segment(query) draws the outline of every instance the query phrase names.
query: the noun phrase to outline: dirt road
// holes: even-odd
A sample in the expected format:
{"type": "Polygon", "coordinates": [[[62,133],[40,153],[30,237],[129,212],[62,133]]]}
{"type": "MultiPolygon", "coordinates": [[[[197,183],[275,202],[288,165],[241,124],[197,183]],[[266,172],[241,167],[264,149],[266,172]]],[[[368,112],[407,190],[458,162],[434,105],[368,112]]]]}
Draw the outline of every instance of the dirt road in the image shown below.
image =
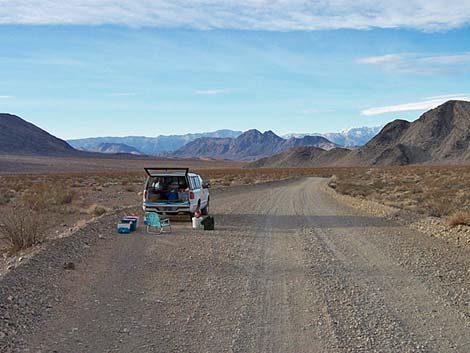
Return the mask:
{"type": "Polygon", "coordinates": [[[174,234],[160,237],[148,235],[143,232],[129,236],[104,235],[106,239],[96,244],[74,271],[65,272],[60,286],[65,287],[66,299],[51,308],[40,326],[23,340],[31,352],[352,352],[368,351],[397,352],[470,352],[470,251],[404,228],[393,222],[367,215],[339,204],[322,190],[322,179],[308,179],[235,189],[214,194],[212,210],[216,218],[218,231],[197,233],[189,229],[189,223],[175,223],[174,234]]]}

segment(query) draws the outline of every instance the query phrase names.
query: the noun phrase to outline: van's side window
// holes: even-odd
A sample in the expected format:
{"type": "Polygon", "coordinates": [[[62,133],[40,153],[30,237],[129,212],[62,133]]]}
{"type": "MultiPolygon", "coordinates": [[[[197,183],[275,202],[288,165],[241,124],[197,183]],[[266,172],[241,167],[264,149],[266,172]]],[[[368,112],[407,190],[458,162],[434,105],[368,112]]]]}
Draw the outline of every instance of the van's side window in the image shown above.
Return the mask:
{"type": "Polygon", "coordinates": [[[195,188],[194,181],[192,177],[190,177],[189,180],[191,190],[194,190],[195,188]]]}
{"type": "Polygon", "coordinates": [[[193,177],[191,178],[193,183],[194,189],[200,189],[201,187],[201,185],[198,177],[193,177]]]}

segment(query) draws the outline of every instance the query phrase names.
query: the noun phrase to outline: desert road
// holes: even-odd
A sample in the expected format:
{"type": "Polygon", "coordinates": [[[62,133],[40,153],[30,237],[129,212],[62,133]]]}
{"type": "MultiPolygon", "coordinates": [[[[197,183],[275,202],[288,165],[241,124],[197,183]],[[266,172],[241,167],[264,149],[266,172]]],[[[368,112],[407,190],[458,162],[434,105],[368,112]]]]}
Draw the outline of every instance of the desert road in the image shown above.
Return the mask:
{"type": "Polygon", "coordinates": [[[218,230],[211,232],[191,231],[189,222],[174,222],[173,234],[161,236],[147,235],[143,228],[136,234],[121,236],[110,232],[94,245],[73,271],[66,271],[57,286],[61,286],[66,294],[63,300],[49,308],[40,325],[22,338],[24,351],[39,352],[374,352],[470,352],[470,251],[411,230],[392,221],[369,215],[340,204],[323,190],[324,179],[307,178],[299,180],[241,187],[213,193],[212,209],[218,230]]]}

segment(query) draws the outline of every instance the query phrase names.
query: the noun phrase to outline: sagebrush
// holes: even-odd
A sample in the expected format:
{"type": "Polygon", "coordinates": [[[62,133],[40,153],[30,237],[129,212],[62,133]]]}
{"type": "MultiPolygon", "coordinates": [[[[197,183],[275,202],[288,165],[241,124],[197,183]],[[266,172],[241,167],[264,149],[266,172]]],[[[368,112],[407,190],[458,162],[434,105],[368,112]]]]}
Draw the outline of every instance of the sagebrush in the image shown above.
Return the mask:
{"type": "Polygon", "coordinates": [[[0,237],[7,245],[9,252],[14,253],[29,248],[42,242],[45,237],[45,231],[47,227],[45,216],[36,210],[25,208],[24,205],[19,205],[8,210],[3,214],[2,223],[0,230],[0,237]]]}

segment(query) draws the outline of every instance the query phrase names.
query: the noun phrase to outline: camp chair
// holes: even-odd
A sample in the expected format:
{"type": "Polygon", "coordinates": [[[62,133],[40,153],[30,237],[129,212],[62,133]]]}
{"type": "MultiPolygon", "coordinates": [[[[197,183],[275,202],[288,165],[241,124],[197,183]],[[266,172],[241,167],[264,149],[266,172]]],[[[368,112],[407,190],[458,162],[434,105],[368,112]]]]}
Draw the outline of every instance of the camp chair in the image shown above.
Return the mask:
{"type": "Polygon", "coordinates": [[[147,233],[152,234],[159,234],[169,231],[167,232],[171,233],[171,227],[170,220],[168,219],[160,219],[160,216],[155,212],[147,212],[145,215],[145,219],[147,227],[147,233]],[[156,230],[160,229],[158,233],[157,231],[152,231],[152,228],[156,230]]]}

